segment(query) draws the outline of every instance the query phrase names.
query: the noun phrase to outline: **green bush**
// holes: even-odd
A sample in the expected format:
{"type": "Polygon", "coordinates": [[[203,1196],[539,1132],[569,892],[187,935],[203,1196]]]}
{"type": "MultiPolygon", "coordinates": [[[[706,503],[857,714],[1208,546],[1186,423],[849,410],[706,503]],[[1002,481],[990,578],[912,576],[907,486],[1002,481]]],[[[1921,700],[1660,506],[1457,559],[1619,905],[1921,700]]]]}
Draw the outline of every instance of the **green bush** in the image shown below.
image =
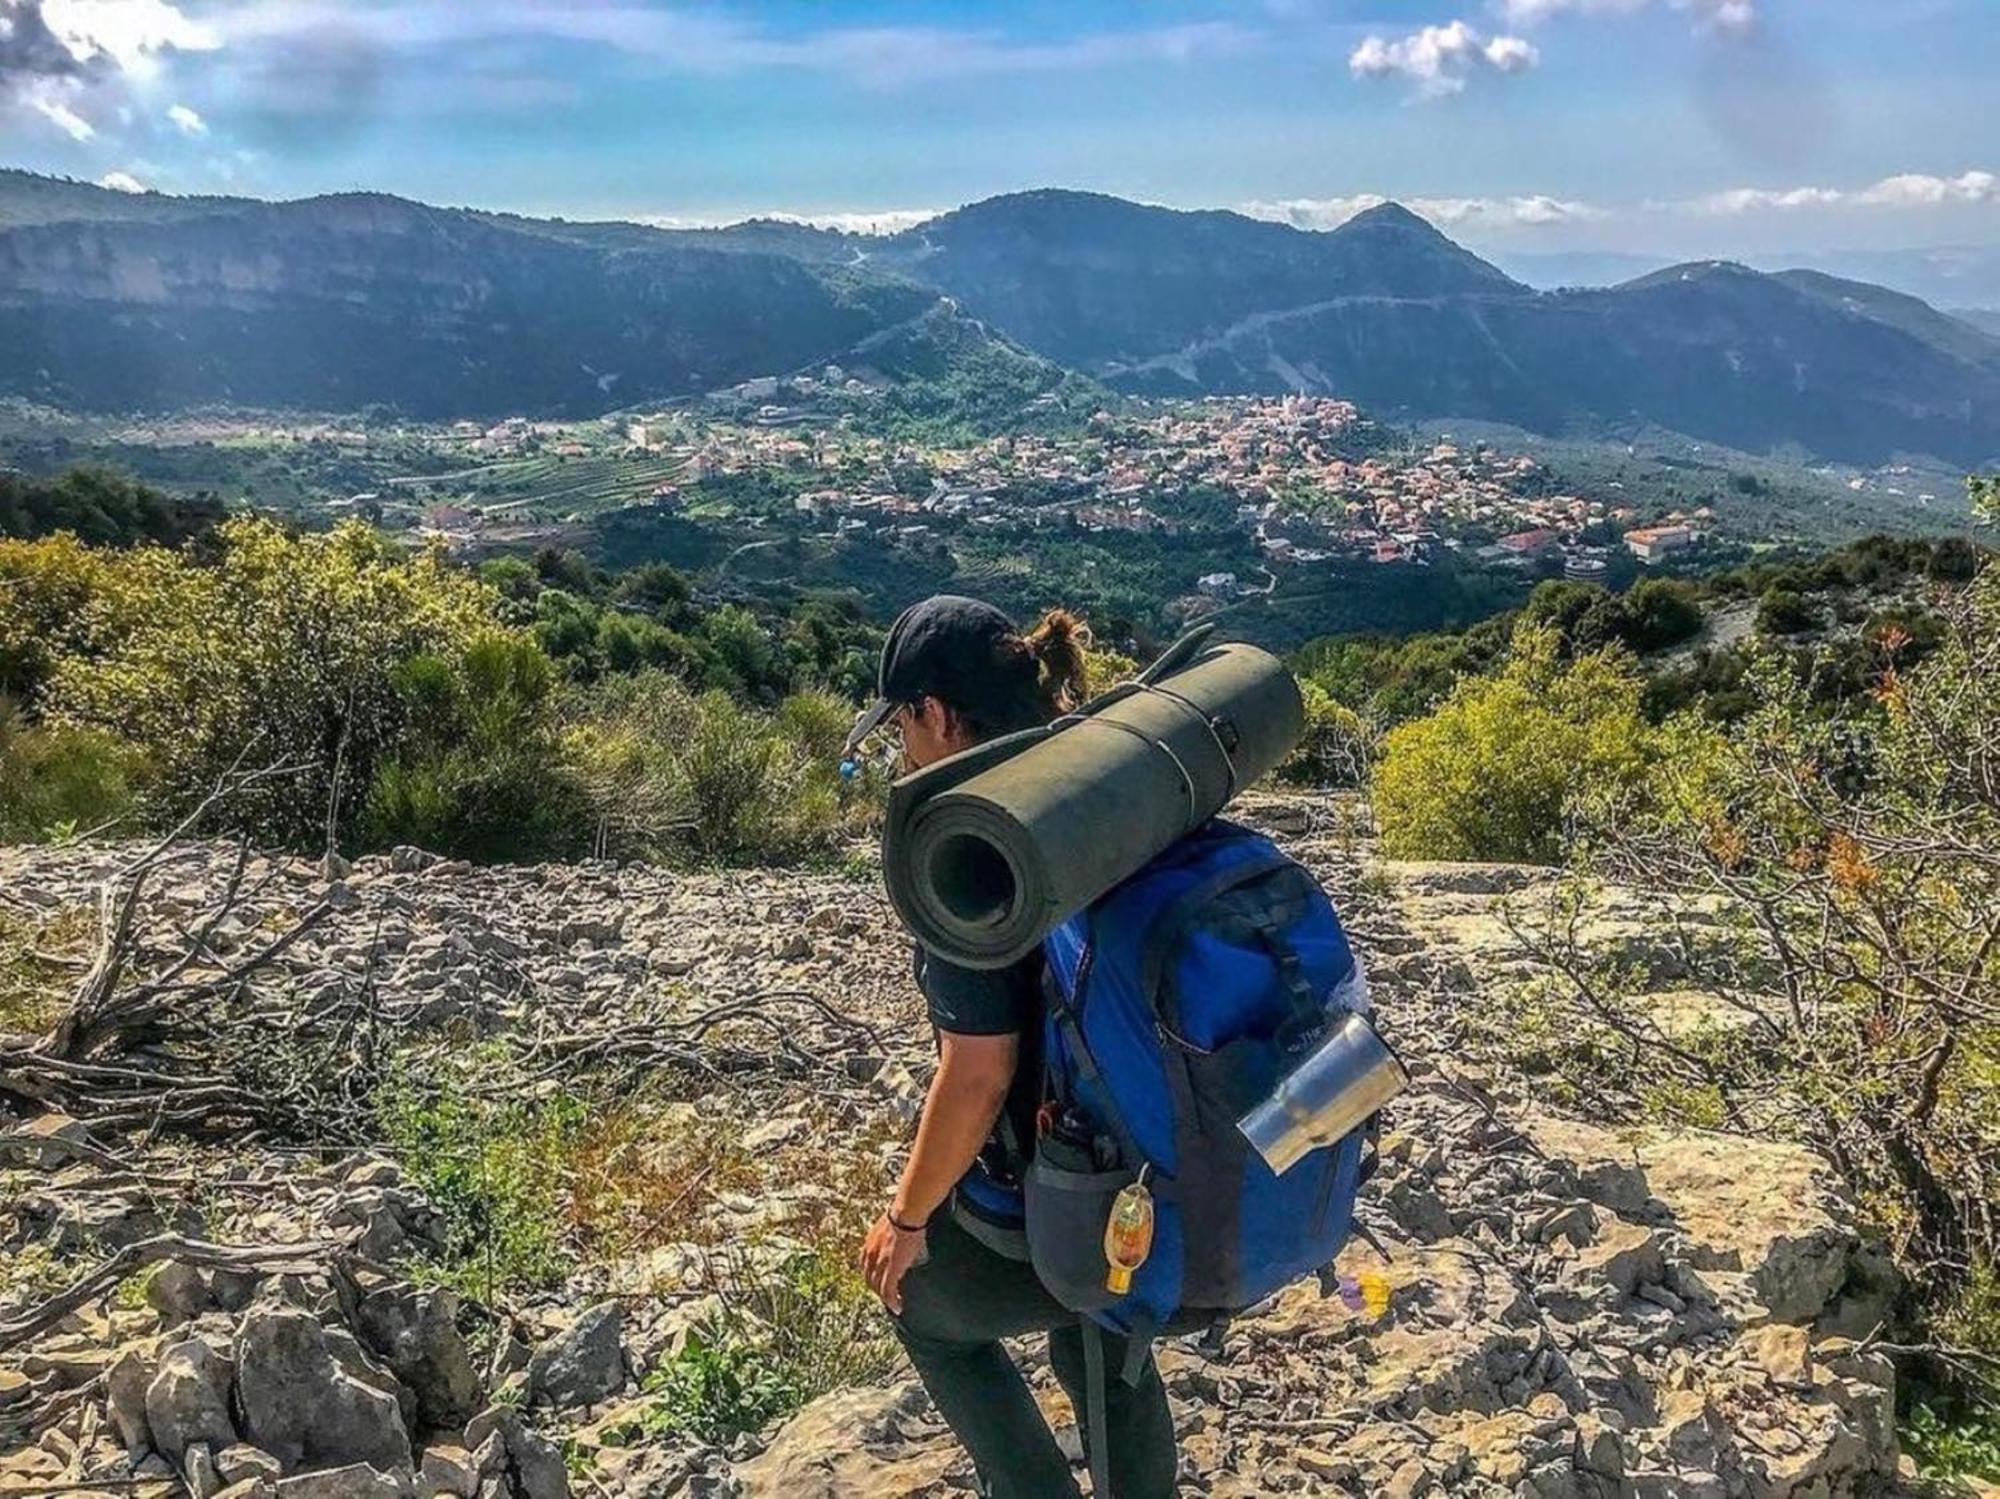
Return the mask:
{"type": "Polygon", "coordinates": [[[483,860],[553,857],[579,852],[589,841],[592,817],[583,786],[563,760],[552,711],[553,666],[539,647],[522,637],[493,631],[471,643],[456,663],[428,654],[400,662],[392,677],[404,705],[407,727],[400,745],[372,776],[360,815],[360,841],[370,848],[410,842],[436,852],[483,860]]]}
{"type": "Polygon", "coordinates": [[[757,1430],[831,1390],[881,1379],[893,1362],[896,1347],[886,1335],[872,1296],[842,1249],[803,1250],[774,1259],[754,1248],[728,1254],[714,1271],[720,1311],[646,1382],[653,1401],[645,1421],[656,1432],[688,1433],[714,1443],[757,1430]]]}
{"type": "Polygon", "coordinates": [[[0,698],[0,843],[36,842],[115,825],[131,817],[137,804],[136,785],[143,771],[143,759],[136,750],[109,735],[90,729],[26,724],[15,706],[0,698]]]}
{"type": "Polygon", "coordinates": [[[1330,787],[1356,786],[1366,784],[1376,747],[1376,733],[1361,713],[1337,701],[1318,683],[1308,678],[1299,683],[1305,710],[1305,728],[1299,744],[1277,772],[1281,779],[1296,784],[1330,787]]]}
{"type": "Polygon", "coordinates": [[[599,847],[622,856],[685,858],[731,863],[781,863],[828,850],[845,835],[860,808],[843,790],[837,762],[852,710],[826,693],[795,694],[770,712],[744,706],[717,690],[696,695],[676,678],[657,672],[604,681],[580,699],[566,743],[594,805],[599,847]]]}
{"type": "Polygon", "coordinates": [[[1756,618],[1756,629],[1764,635],[1793,635],[1813,629],[1821,622],[1818,612],[1803,595],[1789,588],[1774,586],[1767,589],[1760,598],[1756,618]]]}
{"type": "Polygon", "coordinates": [[[1550,627],[1526,625],[1517,630],[1509,659],[1499,675],[1464,679],[1432,715],[1401,726],[1388,734],[1373,782],[1374,807],[1385,849],[1393,857],[1551,862],[1559,856],[1566,803],[1578,788],[1630,783],[1648,763],[1649,730],[1640,711],[1641,684],[1622,651],[1606,651],[1563,663],[1557,633],[1550,627]]]}
{"type": "Polygon", "coordinates": [[[235,519],[216,528],[212,559],[151,547],[74,556],[63,539],[0,546],[0,573],[22,580],[0,592],[0,668],[29,679],[28,711],[48,722],[102,730],[141,747],[157,774],[163,811],[170,815],[204,796],[231,766],[293,768],[236,797],[228,811],[232,822],[260,839],[302,847],[320,842],[334,801],[343,826],[403,734],[407,704],[397,673],[414,656],[435,656],[455,666],[469,645],[494,629],[495,595],[437,551],[403,554],[366,526],[351,523],[324,535],[295,537],[262,520],[235,519]],[[39,657],[23,632],[53,618],[55,643],[39,657]]]}

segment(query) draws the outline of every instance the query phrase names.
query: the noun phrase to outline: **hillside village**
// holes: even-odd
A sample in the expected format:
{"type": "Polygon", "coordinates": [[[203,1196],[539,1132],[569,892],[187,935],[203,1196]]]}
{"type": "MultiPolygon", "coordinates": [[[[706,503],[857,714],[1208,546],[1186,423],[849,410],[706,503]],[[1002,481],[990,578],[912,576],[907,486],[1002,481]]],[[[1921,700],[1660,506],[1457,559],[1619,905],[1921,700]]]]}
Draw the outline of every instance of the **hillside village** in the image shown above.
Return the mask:
{"type": "MultiPolygon", "coordinates": [[[[670,515],[699,521],[721,515],[805,537],[921,548],[952,532],[1014,534],[1070,529],[1085,535],[1242,536],[1259,564],[1254,574],[1231,568],[1201,575],[1181,610],[1275,588],[1277,572],[1308,578],[1317,567],[1401,563],[1424,566],[1445,550],[1483,566],[1603,578],[1615,550],[1652,565],[1698,543],[1716,519],[1709,506],[1662,510],[1612,484],[1595,496],[1561,491],[1534,455],[1449,439],[1406,444],[1346,401],[1321,397],[1217,398],[1095,414],[1077,431],[1026,430],[955,445],[878,436],[849,418],[829,420],[794,383],[752,382],[723,393],[734,416],[687,410],[573,425],[512,418],[487,426],[466,422],[424,441],[440,457],[471,466],[391,479],[385,489],[327,500],[327,516],[360,513],[468,552],[577,541],[581,528],[606,515],[670,515]],[[745,514],[738,479],[761,485],[761,507],[745,514]]],[[[824,388],[843,373],[829,366],[824,388]]]]}

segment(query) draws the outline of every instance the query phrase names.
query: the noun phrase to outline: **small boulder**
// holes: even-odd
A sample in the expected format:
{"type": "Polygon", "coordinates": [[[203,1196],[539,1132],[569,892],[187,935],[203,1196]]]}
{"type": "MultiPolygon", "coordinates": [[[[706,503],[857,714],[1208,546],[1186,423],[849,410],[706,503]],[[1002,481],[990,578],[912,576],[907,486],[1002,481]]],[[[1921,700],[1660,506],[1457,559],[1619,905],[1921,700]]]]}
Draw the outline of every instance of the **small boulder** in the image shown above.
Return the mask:
{"type": "Polygon", "coordinates": [[[232,1485],[251,1478],[263,1478],[275,1483],[282,1474],[282,1466],[275,1457],[259,1448],[241,1442],[222,1448],[215,1456],[215,1466],[224,1482],[232,1485]]]}
{"type": "Polygon", "coordinates": [[[145,1286],[146,1301],[160,1313],[163,1323],[170,1328],[190,1320],[215,1305],[207,1279],[198,1268],[179,1261],[170,1260],[160,1265],[145,1286]]]}
{"type": "Polygon", "coordinates": [[[193,1499],[212,1499],[224,1486],[214,1460],[211,1447],[205,1442],[195,1442],[188,1445],[182,1459],[182,1471],[186,1485],[193,1499]]]}
{"type": "Polygon", "coordinates": [[[511,1475],[517,1499],[569,1499],[568,1473],[559,1448],[525,1424],[517,1410],[495,1405],[474,1418],[467,1426],[464,1444],[474,1451],[483,1494],[487,1485],[511,1475]]]}
{"type": "Polygon", "coordinates": [[[479,1408],[483,1392],[466,1343],[456,1324],[458,1302],[451,1292],[438,1288],[416,1288],[388,1281],[367,1292],[355,1310],[355,1328],[364,1345],[383,1360],[416,1397],[419,1420],[432,1429],[458,1428],[479,1408]]]}
{"type": "Polygon", "coordinates": [[[228,1396],[230,1373],[226,1365],[203,1341],[190,1338],[165,1350],[145,1397],[146,1416],[154,1447],[171,1461],[180,1462],[191,1444],[207,1444],[211,1450],[235,1443],[236,1433],[230,1418],[228,1396]]]}
{"type": "Polygon", "coordinates": [[[385,1472],[366,1464],[358,1463],[336,1468],[312,1471],[282,1480],[275,1487],[276,1499],[405,1499],[412,1485],[407,1472],[385,1472]]]}
{"type": "Polygon", "coordinates": [[[364,1380],[337,1361],[325,1329],[310,1313],[287,1307],[265,1307],[246,1316],[237,1336],[238,1395],[243,1417],[245,1438],[292,1468],[303,1463],[334,1465],[365,1463],[389,1471],[408,1470],[412,1454],[396,1396],[364,1380]]]}
{"type": "Polygon", "coordinates": [[[24,1137],[20,1143],[0,1146],[0,1165],[17,1164],[47,1172],[57,1170],[73,1158],[73,1152],[64,1148],[64,1141],[86,1146],[89,1142],[88,1129],[79,1121],[61,1112],[50,1112],[29,1120],[10,1133],[24,1137]]]}
{"type": "Polygon", "coordinates": [[[108,1410],[129,1454],[140,1455],[154,1446],[146,1411],[146,1396],[157,1372],[157,1361],[139,1346],[123,1349],[105,1373],[108,1410]]]}
{"type": "Polygon", "coordinates": [[[479,1488],[480,1468],[472,1453],[460,1446],[444,1445],[429,1448],[423,1454],[418,1473],[418,1499],[473,1499],[479,1488]]]}
{"type": "Polygon", "coordinates": [[[569,1328],[538,1348],[529,1365],[529,1386],[532,1396],[562,1409],[588,1406],[604,1399],[624,1386],[626,1375],[622,1339],[623,1309],[617,1302],[603,1302],[586,1310],[569,1328]]]}

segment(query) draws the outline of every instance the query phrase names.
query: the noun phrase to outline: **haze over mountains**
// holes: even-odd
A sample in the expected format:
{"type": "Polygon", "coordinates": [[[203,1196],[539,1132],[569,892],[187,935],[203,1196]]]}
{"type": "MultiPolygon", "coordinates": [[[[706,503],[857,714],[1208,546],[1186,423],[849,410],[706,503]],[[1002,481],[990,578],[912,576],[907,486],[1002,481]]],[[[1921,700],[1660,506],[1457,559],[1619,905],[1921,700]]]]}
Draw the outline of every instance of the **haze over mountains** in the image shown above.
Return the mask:
{"type": "Polygon", "coordinates": [[[1670,267],[1608,288],[1538,292],[1391,203],[1329,231],[1312,232],[1223,212],[1180,212],[1076,192],[1040,191],[985,200],[885,239],[760,220],[716,231],[536,220],[355,193],[288,203],[131,195],[19,173],[0,173],[0,392],[81,409],[162,409],[218,402],[341,409],[382,402],[426,418],[518,412],[576,415],[680,396],[885,345],[887,330],[936,329],[943,295],[955,333],[1009,340],[1127,392],[1166,395],[1312,391],[1346,395],[1387,416],[1491,419],[1556,433],[1648,423],[1753,451],[1790,449],[1861,464],[1913,453],[1969,466],[2000,456],[2000,337],[1901,294],[1815,272],[1763,273],[1723,262],[1670,267]]]}

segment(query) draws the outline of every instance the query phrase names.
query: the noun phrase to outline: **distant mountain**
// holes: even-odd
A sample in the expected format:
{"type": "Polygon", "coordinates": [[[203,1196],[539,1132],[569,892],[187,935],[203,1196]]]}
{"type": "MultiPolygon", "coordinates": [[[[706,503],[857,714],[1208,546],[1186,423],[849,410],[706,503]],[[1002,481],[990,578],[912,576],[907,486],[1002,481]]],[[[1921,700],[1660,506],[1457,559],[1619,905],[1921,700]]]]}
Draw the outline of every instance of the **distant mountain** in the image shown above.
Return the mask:
{"type": "Polygon", "coordinates": [[[2000,456],[2000,341],[1911,297],[1813,272],[1769,274],[1718,261],[1659,269],[1608,287],[1538,292],[1470,253],[1407,210],[1388,204],[1320,233],[1219,212],[1181,212],[1090,194],[1041,190],[978,202],[889,238],[857,236],[767,219],[710,231],[534,219],[354,194],[284,203],[133,195],[0,173],[0,390],[87,408],[182,406],[213,401],[336,408],[384,402],[420,415],[603,411],[847,357],[864,347],[907,380],[956,380],[950,411],[964,411],[968,371],[991,372],[1029,400],[1055,386],[1014,344],[1129,392],[1174,395],[1308,391],[1345,395],[1390,416],[1488,419],[1555,433],[1651,424],[1758,452],[1787,447],[1861,464],[1912,453],[1973,466],[2000,456]]]}
{"type": "Polygon", "coordinates": [[[1906,250],[1874,251],[1797,251],[1759,258],[1760,265],[1771,269],[1798,267],[1819,270],[1833,275],[1885,286],[1940,306],[2000,307],[2000,246],[1945,246],[1906,250]]]}
{"type": "Polygon", "coordinates": [[[1950,315],[1960,321],[1991,335],[2000,336],[2000,307],[1975,308],[1969,307],[1950,308],[1950,315]]]}
{"type": "Polygon", "coordinates": [[[597,236],[356,193],[285,204],[226,202],[211,212],[128,221],[98,215],[0,230],[0,389],[82,408],[163,408],[211,403],[349,409],[379,401],[427,418],[517,411],[580,414],[704,389],[830,357],[935,302],[936,293],[903,281],[853,273],[793,256],[716,246],[620,225],[597,236]]]}
{"type": "Polygon", "coordinates": [[[1092,194],[1046,190],[987,200],[927,222],[888,241],[874,260],[946,290],[1004,332],[1051,357],[1107,371],[1223,335],[1248,317],[1353,297],[1455,297],[1521,291],[1504,274],[1455,245],[1420,218],[1393,204],[1371,210],[1331,233],[1317,235],[1223,211],[1179,212],[1092,194]]]}

